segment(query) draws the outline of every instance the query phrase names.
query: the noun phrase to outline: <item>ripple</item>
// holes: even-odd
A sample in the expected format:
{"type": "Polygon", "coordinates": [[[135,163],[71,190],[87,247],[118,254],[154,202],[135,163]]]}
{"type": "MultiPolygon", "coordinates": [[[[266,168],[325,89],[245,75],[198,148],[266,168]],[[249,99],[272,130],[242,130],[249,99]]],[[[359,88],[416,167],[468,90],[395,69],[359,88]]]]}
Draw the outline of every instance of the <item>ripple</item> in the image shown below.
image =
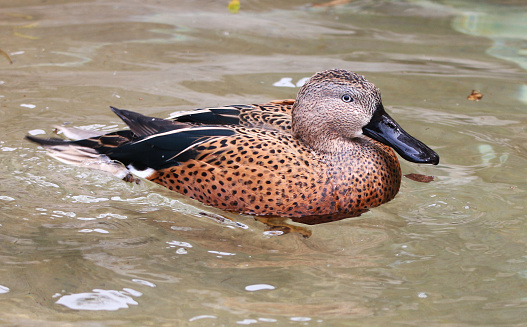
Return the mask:
{"type": "Polygon", "coordinates": [[[132,279],[133,282],[143,285],[148,286],[153,288],[156,287],[156,284],[153,283],[145,280],[139,279],[132,279]]]}
{"type": "Polygon", "coordinates": [[[96,289],[92,292],[88,293],[82,293],[66,295],[63,296],[55,303],[63,305],[71,309],[76,310],[103,311],[115,311],[119,309],[127,308],[131,305],[139,305],[130,295],[141,296],[142,293],[129,289],[124,289],[123,291],[96,289]]]}
{"type": "Polygon", "coordinates": [[[218,318],[216,316],[208,315],[198,315],[200,316],[196,316],[189,319],[190,322],[202,319],[214,319],[218,318]]]}

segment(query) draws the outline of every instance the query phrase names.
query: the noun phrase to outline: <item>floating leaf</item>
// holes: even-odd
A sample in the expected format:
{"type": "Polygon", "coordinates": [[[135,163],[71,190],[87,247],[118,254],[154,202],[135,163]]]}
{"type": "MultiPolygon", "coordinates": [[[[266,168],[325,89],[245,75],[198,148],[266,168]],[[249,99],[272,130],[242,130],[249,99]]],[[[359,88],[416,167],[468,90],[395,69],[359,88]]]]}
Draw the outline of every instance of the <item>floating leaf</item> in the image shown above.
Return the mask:
{"type": "Polygon", "coordinates": [[[0,55],[4,56],[9,62],[11,64],[13,64],[13,62],[9,56],[6,52],[0,49],[0,55]]]}
{"type": "Polygon", "coordinates": [[[432,182],[434,179],[434,177],[432,176],[425,175],[414,173],[410,173],[412,174],[408,174],[404,175],[405,177],[415,181],[417,182],[428,183],[432,182]]]}
{"type": "Polygon", "coordinates": [[[474,90],[472,90],[472,92],[467,98],[468,100],[475,101],[479,101],[483,96],[483,94],[478,91],[474,90]]]}
{"type": "Polygon", "coordinates": [[[239,12],[240,6],[240,1],[238,0],[231,0],[229,4],[228,3],[228,8],[229,12],[233,13],[235,14],[239,12]]]}

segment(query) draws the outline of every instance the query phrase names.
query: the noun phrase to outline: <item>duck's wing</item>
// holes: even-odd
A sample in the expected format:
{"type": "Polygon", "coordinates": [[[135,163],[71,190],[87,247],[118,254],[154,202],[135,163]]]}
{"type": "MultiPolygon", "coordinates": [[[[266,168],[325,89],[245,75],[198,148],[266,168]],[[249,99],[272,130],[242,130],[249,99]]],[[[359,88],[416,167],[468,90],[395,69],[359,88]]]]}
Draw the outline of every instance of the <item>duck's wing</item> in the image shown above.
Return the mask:
{"type": "Polygon", "coordinates": [[[158,170],[177,165],[188,160],[199,156],[199,146],[210,141],[236,134],[236,126],[269,130],[274,130],[289,133],[291,126],[291,118],[290,113],[294,100],[281,100],[259,105],[240,105],[217,108],[206,108],[180,114],[172,119],[163,119],[145,116],[131,111],[119,109],[112,107],[113,111],[127,124],[130,129],[102,135],[94,135],[85,139],[69,141],[57,138],[43,139],[26,135],[27,139],[41,145],[47,149],[50,155],[65,163],[81,166],[86,166],[109,172],[117,177],[130,176],[130,172],[125,167],[129,168],[136,174],[142,177],[147,176],[146,171],[158,170]]]}
{"type": "Polygon", "coordinates": [[[119,144],[119,146],[101,144],[102,137],[95,139],[89,139],[81,141],[75,141],[78,145],[91,148],[95,148],[98,152],[121,162],[127,166],[131,165],[137,170],[143,170],[149,168],[155,170],[167,168],[196,157],[197,149],[201,144],[206,143],[212,140],[235,134],[235,131],[231,127],[217,126],[193,126],[191,125],[184,128],[180,128],[168,130],[119,144]]]}
{"type": "Polygon", "coordinates": [[[251,128],[259,128],[269,130],[277,130],[286,132],[290,132],[291,128],[291,111],[295,100],[291,99],[277,100],[262,104],[238,105],[233,105],[221,107],[215,107],[198,109],[190,111],[176,112],[172,114],[170,118],[174,121],[180,122],[201,124],[224,125],[238,125],[251,128]]]}

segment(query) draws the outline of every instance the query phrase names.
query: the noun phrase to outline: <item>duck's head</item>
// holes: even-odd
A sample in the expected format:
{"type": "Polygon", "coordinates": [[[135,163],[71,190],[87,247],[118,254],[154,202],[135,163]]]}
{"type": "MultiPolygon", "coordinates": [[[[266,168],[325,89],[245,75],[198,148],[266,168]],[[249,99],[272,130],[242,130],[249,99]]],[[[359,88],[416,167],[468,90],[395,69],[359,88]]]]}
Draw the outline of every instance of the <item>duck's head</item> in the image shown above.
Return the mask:
{"type": "Polygon", "coordinates": [[[339,152],[343,144],[353,142],[354,139],[368,137],[390,146],[405,159],[412,162],[438,164],[439,156],[427,146],[407,133],[385,112],[381,99],[380,91],[363,77],[352,72],[338,69],[334,69],[317,73],[300,89],[293,107],[292,116],[292,131],[294,136],[300,139],[315,150],[324,153],[339,152]]]}

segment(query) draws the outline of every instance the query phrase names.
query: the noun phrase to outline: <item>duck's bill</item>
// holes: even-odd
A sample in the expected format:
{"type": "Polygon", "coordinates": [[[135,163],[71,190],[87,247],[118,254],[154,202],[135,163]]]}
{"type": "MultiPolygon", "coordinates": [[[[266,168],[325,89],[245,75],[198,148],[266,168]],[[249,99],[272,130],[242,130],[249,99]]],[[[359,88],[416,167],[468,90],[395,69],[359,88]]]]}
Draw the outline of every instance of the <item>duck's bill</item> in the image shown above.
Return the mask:
{"type": "Polygon", "coordinates": [[[382,105],[380,105],[376,110],[371,120],[367,125],[363,127],[363,134],[391,147],[402,157],[410,162],[421,163],[427,163],[437,165],[439,162],[439,158],[438,154],[423,143],[410,135],[400,127],[398,123],[386,113],[382,105]]]}

